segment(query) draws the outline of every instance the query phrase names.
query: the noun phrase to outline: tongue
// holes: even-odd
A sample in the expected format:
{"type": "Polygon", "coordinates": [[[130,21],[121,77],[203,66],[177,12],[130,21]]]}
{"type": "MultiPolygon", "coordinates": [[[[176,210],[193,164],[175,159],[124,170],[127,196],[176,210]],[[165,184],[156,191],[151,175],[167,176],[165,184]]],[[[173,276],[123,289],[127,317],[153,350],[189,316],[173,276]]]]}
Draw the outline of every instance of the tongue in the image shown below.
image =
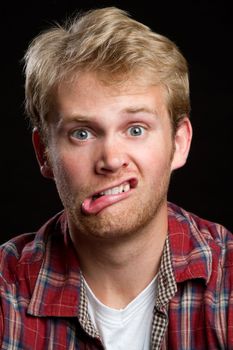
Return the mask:
{"type": "Polygon", "coordinates": [[[82,209],[83,213],[88,214],[86,215],[96,214],[108,206],[115,203],[116,202],[122,197],[122,194],[117,194],[113,195],[104,195],[94,200],[92,199],[94,198],[87,198],[83,201],[82,205],[82,209]]]}

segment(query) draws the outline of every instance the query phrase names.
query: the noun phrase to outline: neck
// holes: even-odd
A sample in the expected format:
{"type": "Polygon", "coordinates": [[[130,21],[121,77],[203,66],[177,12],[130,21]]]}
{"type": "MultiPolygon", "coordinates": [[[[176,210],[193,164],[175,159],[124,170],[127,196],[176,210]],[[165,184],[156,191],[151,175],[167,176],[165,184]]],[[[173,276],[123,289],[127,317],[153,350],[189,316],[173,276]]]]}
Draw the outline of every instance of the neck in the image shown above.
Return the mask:
{"type": "Polygon", "coordinates": [[[72,235],[72,239],[79,257],[82,272],[88,284],[98,299],[107,306],[115,308],[123,308],[139,294],[151,281],[157,273],[160,265],[160,261],[167,235],[167,208],[163,208],[158,219],[154,221],[152,225],[143,229],[138,233],[124,239],[114,241],[111,239],[99,239],[80,234],[72,235]]]}

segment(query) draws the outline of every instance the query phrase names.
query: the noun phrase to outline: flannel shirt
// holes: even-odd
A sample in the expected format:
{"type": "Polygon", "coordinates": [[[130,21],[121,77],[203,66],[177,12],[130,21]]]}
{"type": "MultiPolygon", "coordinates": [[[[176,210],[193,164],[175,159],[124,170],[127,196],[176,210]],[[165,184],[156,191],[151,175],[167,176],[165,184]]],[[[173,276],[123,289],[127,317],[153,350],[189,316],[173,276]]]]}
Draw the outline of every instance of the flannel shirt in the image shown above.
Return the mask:
{"type": "MultiPolygon", "coordinates": [[[[98,332],[93,326],[88,314],[87,299],[77,256],[68,234],[66,214],[63,212],[54,217],[37,232],[18,236],[1,246],[0,275],[0,339],[1,349],[14,350],[57,350],[68,349],[91,350],[103,349],[98,332]]],[[[208,350],[233,349],[233,236],[222,226],[201,219],[169,202],[168,209],[168,235],[162,256],[158,279],[158,290],[155,302],[151,336],[151,349],[194,350],[208,350]]]]}

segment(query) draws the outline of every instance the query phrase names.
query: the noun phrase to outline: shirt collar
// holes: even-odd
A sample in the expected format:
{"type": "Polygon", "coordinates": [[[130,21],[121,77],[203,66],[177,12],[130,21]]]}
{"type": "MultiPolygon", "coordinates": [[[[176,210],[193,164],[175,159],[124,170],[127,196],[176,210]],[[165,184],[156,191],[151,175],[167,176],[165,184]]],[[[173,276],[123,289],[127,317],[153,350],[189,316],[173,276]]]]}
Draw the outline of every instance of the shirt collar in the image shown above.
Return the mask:
{"type": "Polygon", "coordinates": [[[169,203],[168,210],[168,222],[169,240],[171,252],[171,256],[176,282],[182,282],[186,280],[199,278],[204,279],[205,283],[209,283],[213,268],[217,263],[220,252],[220,247],[211,236],[210,232],[211,230],[211,223],[201,219],[173,204],[169,203]]]}
{"type": "MultiPolygon", "coordinates": [[[[43,256],[34,288],[28,309],[28,313],[37,316],[56,316],[77,317],[79,308],[79,299],[81,284],[80,269],[76,253],[68,234],[67,233],[67,221],[64,213],[58,217],[57,216],[51,220],[44,226],[40,230],[37,235],[37,244],[43,252],[43,256]]],[[[37,251],[35,239],[34,245],[31,249],[37,251]]]]}
{"type": "MultiPolygon", "coordinates": [[[[31,249],[31,254],[34,258],[34,263],[28,267],[31,282],[37,278],[32,287],[33,293],[28,309],[28,313],[37,316],[57,316],[76,317],[81,313],[81,318],[87,320],[86,314],[83,314],[86,308],[79,263],[73,246],[67,231],[67,222],[65,214],[63,213],[49,221],[38,233],[31,249]]],[[[176,283],[190,279],[199,278],[204,279],[205,283],[208,282],[212,271],[213,257],[209,242],[209,236],[202,233],[192,215],[169,202],[168,211],[168,237],[162,258],[158,279],[159,288],[158,292],[157,307],[159,308],[166,304],[172,296],[177,290],[176,283]]],[[[219,252],[219,248],[216,243],[212,241],[211,244],[214,249],[219,252]]]]}

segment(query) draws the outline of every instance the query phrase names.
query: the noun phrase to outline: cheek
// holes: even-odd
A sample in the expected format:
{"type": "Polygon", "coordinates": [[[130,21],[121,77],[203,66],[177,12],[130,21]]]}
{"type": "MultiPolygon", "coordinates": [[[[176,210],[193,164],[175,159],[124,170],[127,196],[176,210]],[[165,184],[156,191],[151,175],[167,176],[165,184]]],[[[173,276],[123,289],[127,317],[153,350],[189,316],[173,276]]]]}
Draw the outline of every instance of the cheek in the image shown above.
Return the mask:
{"type": "Polygon", "coordinates": [[[76,157],[70,156],[70,154],[65,153],[63,154],[56,154],[55,158],[52,161],[52,165],[55,181],[58,183],[63,182],[71,185],[77,183],[83,178],[85,178],[85,164],[82,162],[76,157]]]}
{"type": "Polygon", "coordinates": [[[172,148],[171,143],[165,144],[162,140],[160,143],[152,144],[147,147],[147,149],[144,149],[139,152],[138,151],[135,155],[135,159],[137,159],[137,162],[142,171],[151,175],[153,174],[156,175],[162,174],[166,168],[167,169],[171,164],[172,156],[173,152],[172,148]]]}
{"type": "Polygon", "coordinates": [[[167,176],[170,176],[171,168],[170,166],[171,162],[166,161],[163,159],[154,159],[149,161],[151,162],[149,163],[148,162],[147,166],[144,167],[144,177],[147,178],[147,182],[151,184],[157,184],[161,182],[165,178],[167,178],[167,176]],[[148,165],[149,164],[150,164],[150,166],[148,165]]]}

